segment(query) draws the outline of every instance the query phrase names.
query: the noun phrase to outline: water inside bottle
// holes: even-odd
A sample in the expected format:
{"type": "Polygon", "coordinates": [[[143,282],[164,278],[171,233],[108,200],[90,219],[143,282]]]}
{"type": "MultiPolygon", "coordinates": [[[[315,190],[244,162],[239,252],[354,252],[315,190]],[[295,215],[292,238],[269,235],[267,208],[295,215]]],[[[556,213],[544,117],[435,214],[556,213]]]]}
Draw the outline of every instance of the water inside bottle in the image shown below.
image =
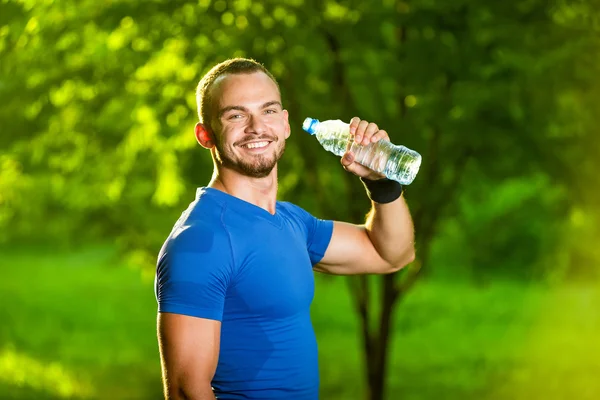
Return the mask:
{"type": "Polygon", "coordinates": [[[357,162],[375,171],[379,171],[384,174],[385,169],[392,150],[388,144],[390,144],[389,142],[379,141],[381,142],[371,143],[365,147],[352,141],[351,151],[354,153],[356,162],[357,162]]]}
{"type": "Polygon", "coordinates": [[[395,180],[405,185],[412,183],[416,176],[419,170],[421,162],[421,157],[418,153],[403,146],[395,146],[398,147],[397,151],[392,152],[387,162],[383,173],[390,179],[395,180]]]}
{"type": "Polygon", "coordinates": [[[347,145],[347,141],[341,140],[335,137],[329,138],[323,138],[320,142],[323,147],[327,150],[341,157],[345,153],[347,145]]]}

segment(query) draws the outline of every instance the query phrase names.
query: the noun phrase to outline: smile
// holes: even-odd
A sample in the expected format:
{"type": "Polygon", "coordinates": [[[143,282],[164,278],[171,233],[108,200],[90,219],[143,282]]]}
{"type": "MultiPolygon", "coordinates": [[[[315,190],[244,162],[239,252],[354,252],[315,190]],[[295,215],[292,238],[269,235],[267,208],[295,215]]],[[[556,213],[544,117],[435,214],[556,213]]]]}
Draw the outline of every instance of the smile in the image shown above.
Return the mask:
{"type": "Polygon", "coordinates": [[[263,148],[267,146],[271,142],[267,141],[260,141],[258,142],[254,142],[241,145],[241,147],[251,149],[263,148]]]}

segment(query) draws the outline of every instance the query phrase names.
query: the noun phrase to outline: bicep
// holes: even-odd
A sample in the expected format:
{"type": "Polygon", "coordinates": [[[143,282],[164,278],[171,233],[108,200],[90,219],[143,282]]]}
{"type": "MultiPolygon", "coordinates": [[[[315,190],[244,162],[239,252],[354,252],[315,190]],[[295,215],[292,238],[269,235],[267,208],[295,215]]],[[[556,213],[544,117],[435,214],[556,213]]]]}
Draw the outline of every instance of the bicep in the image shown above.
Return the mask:
{"type": "Polygon", "coordinates": [[[208,388],[216,370],[219,354],[221,322],[214,320],[169,313],[158,313],[158,340],[164,379],[167,392],[184,390],[185,392],[198,393],[208,388]]]}
{"type": "Polygon", "coordinates": [[[333,231],[330,242],[321,261],[313,268],[320,272],[337,275],[348,275],[374,273],[378,271],[383,271],[390,267],[389,263],[382,259],[373,245],[364,226],[335,221],[333,225],[333,231]]]}

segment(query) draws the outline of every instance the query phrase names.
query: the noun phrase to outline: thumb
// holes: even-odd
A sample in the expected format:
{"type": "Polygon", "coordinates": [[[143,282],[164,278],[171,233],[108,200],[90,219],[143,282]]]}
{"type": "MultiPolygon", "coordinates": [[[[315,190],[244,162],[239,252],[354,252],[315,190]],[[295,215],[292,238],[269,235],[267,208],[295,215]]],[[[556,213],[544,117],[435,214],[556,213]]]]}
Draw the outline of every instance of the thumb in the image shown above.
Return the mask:
{"type": "Polygon", "coordinates": [[[354,155],[350,152],[346,152],[341,159],[341,162],[344,167],[347,167],[353,163],[354,159],[354,155]]]}

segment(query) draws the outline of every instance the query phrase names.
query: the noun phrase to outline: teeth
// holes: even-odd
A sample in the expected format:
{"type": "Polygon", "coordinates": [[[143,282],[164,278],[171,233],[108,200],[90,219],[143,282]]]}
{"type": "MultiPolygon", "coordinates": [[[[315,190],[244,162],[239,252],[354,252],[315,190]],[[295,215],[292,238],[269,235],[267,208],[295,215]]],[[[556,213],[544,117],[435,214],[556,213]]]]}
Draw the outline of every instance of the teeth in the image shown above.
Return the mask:
{"type": "Polygon", "coordinates": [[[252,149],[255,148],[259,148],[267,146],[269,142],[267,141],[262,141],[264,142],[260,142],[250,143],[244,146],[245,147],[252,149]]]}

